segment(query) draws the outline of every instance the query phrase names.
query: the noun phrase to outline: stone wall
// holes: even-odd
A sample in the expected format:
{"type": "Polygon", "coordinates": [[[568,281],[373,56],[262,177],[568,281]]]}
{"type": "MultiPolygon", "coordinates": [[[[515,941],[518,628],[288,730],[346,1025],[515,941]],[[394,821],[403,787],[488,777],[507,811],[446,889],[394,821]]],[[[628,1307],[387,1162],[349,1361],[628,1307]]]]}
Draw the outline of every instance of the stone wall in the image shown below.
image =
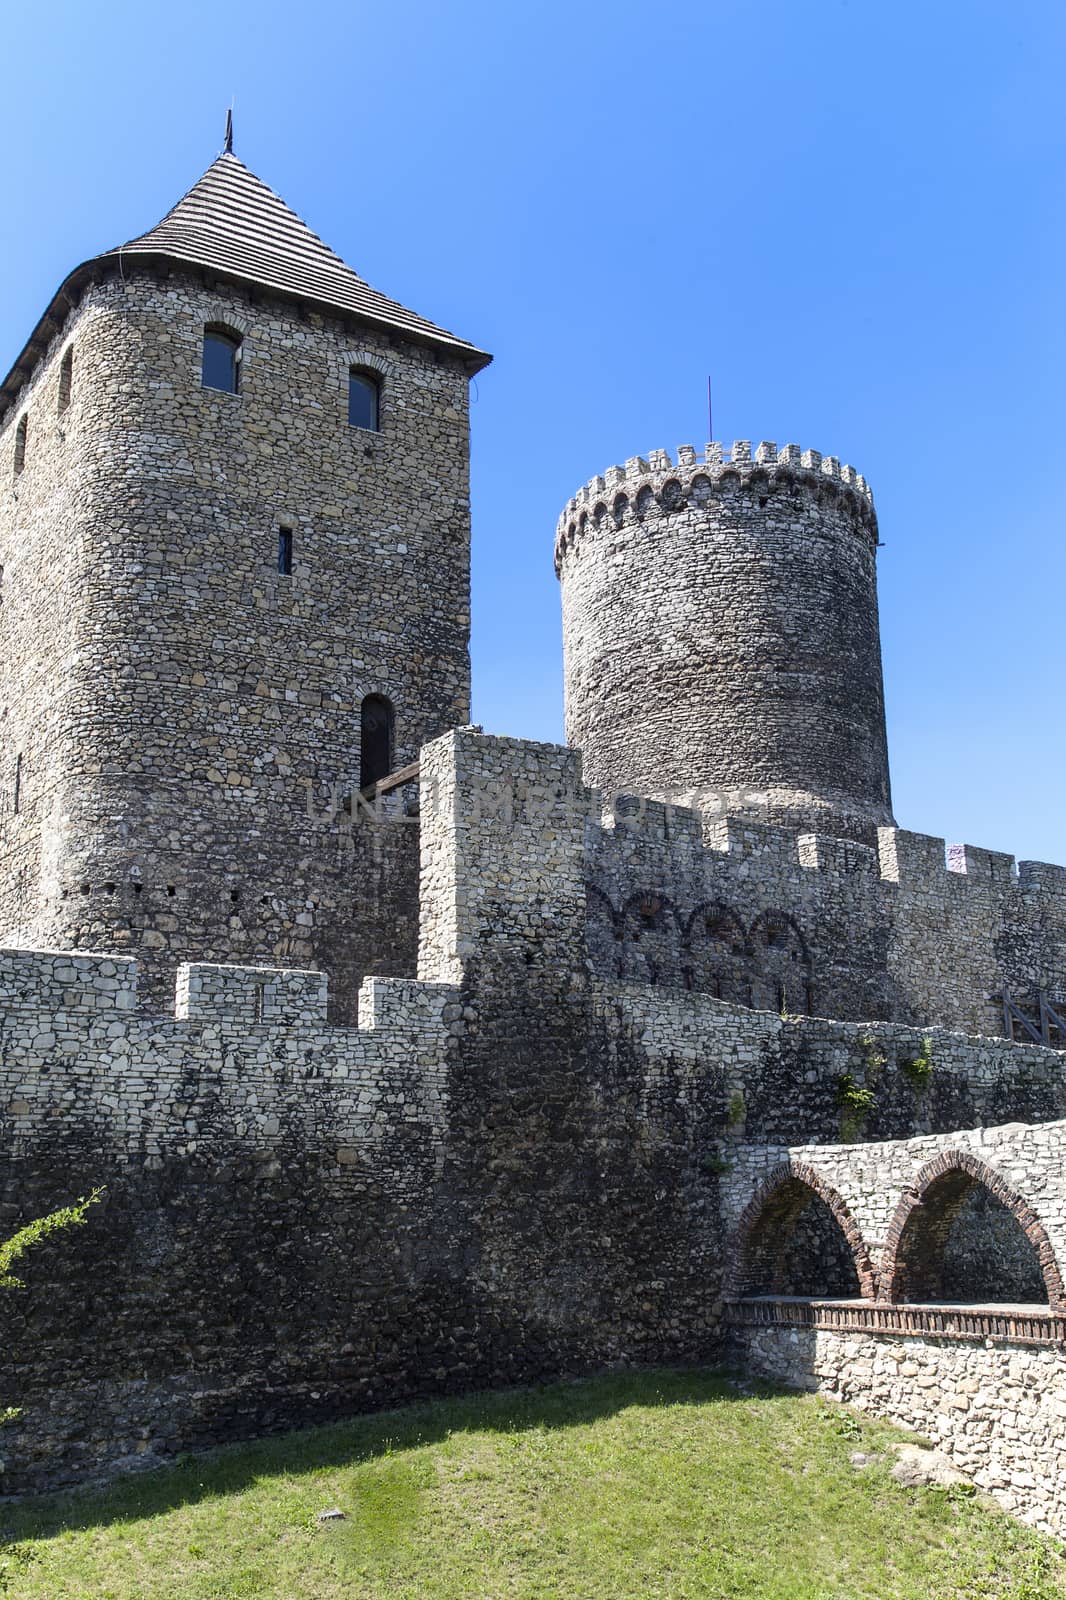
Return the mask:
{"type": "Polygon", "coordinates": [[[379,827],[351,814],[360,779],[360,704],[366,694],[386,695],[395,709],[394,767],[414,761],[423,742],[468,716],[469,550],[467,376],[460,359],[250,290],[130,266],[88,288],[0,435],[0,562],[3,566],[0,917],[9,941],[138,954],[147,991],[163,1004],[180,960],[264,961],[328,969],[338,1016],[351,1018],[363,972],[413,973],[417,946],[416,791],[393,796],[379,827]],[[240,394],[202,388],[200,366],[204,325],[222,324],[242,337],[240,394]],[[380,432],[347,426],[347,381],[351,364],[373,367],[382,377],[380,432]],[[292,576],[278,572],[279,527],[294,530],[292,576]],[[73,352],[70,403],[60,409],[60,364],[73,352]],[[14,474],[14,434],[29,419],[25,465],[14,474]]]}
{"type": "Polygon", "coordinates": [[[10,1492],[75,1481],[106,1468],[148,1463],[180,1449],[377,1403],[477,1367],[447,1281],[458,1272],[455,1211],[437,1185],[447,1116],[449,1024],[458,1013],[453,991],[403,980],[368,978],[363,989],[364,1028],[334,1030],[325,1021],[325,979],[320,973],[194,966],[182,970],[178,1016],[165,1019],[138,1011],[135,963],[105,956],[5,952],[0,957],[0,1174],[0,1232],[102,1184],[106,1191],[84,1230],[42,1246],[26,1269],[27,1291],[5,1297],[0,1392],[25,1410],[20,1423],[5,1430],[3,1487],[10,1492]]]}
{"type": "Polygon", "coordinates": [[[5,1431],[3,1487],[13,1493],[161,1460],[176,1451],[426,1395],[594,1369],[610,1361],[702,1360],[714,1349],[721,1250],[712,1175],[699,1162],[719,1097],[713,1077],[677,1104],[673,1083],[633,1050],[616,1052],[607,1071],[586,1007],[547,992],[543,973],[482,967],[482,987],[371,978],[362,985],[359,1029],[328,1026],[322,974],[196,964],[181,971],[176,1015],[168,1019],[139,1008],[134,963],[108,956],[17,951],[0,953],[0,1232],[101,1184],[107,1192],[84,1228],[43,1245],[27,1268],[28,1290],[6,1301],[0,1403],[23,1406],[21,1423],[5,1431]]]}
{"type": "Polygon", "coordinates": [[[604,818],[590,821],[586,834],[589,956],[598,975],[711,994],[735,1003],[782,1012],[850,1018],[888,1018],[901,1010],[887,968],[887,935],[875,851],[869,846],[825,835],[799,835],[737,816],[713,817],[682,807],[617,796],[604,818]]]}
{"type": "MultiPolygon", "coordinates": [[[[572,802],[586,817],[588,955],[597,975],[669,988],[686,988],[755,1007],[849,1019],[887,1019],[957,1028],[973,1033],[1003,1034],[1005,991],[1036,1024],[1040,990],[1066,1015],[1066,869],[1007,856],[893,828],[880,828],[877,849],[851,840],[772,827],[749,818],[624,795],[603,796],[586,788],[572,802]]],[[[1021,1023],[1013,1024],[1020,1039],[1030,1038],[1021,1023]]],[[[1066,1047],[1056,1029],[1052,1041],[1066,1047]]]]}
{"type": "Polygon", "coordinates": [[[1066,1344],[1040,1349],[993,1337],[978,1343],[949,1338],[833,1332],[806,1328],[736,1329],[732,1347],[753,1373],[868,1410],[928,1437],[951,1458],[953,1464],[1025,1521],[1061,1539],[1066,1530],[1066,1344]]]}
{"type": "Polygon", "coordinates": [[[458,981],[485,968],[537,968],[553,988],[585,980],[584,798],[578,753],[555,746],[489,736],[476,727],[455,730],[423,750],[421,764],[422,894],[419,974],[428,979],[458,981]]]}
{"type": "Polygon", "coordinates": [[[961,1126],[1032,1123],[1066,1116],[1066,1081],[1060,1052],[938,1030],[923,1031],[892,1024],[853,1024],[746,1010],[697,994],[672,994],[635,985],[592,983],[587,1001],[609,1036],[638,1049],[664,1073],[700,1073],[716,1064],[722,1075],[724,1159],[734,1160],[734,1145],[744,1148],[749,1171],[784,1159],[800,1129],[821,1148],[840,1147],[845,1161],[870,1142],[950,1135],[961,1126]],[[872,1096],[861,1117],[847,1105],[847,1081],[872,1096]],[[913,1064],[920,1059],[930,1061],[929,1075],[916,1077],[913,1064]]]}
{"type": "MultiPolygon", "coordinates": [[[[945,846],[943,839],[897,830],[881,830],[880,843],[883,900],[889,930],[887,959],[895,984],[916,1017],[947,1020],[969,1031],[990,1032],[1003,1028],[1000,994],[1007,988],[1034,1020],[1037,1015],[1035,994],[1042,989],[1066,1015],[1066,868],[1039,862],[1014,862],[1012,856],[967,845],[945,846]]],[[[1055,1034],[1057,1044],[1066,1048],[1066,1040],[1055,1034]]]]}
{"type": "MultiPolygon", "coordinates": [[[[422,752],[422,977],[365,981],[357,1029],[329,1023],[325,977],[316,971],[195,963],[182,970],[172,1013],[139,996],[134,961],[109,954],[0,953],[0,1228],[7,1230],[102,1183],[107,1193],[85,1227],[34,1252],[0,1357],[0,1404],[23,1404],[25,1420],[4,1439],[7,1489],[39,1488],[222,1440],[425,1395],[596,1369],[610,1362],[698,1361],[719,1356],[729,1235],[766,1174],[799,1153],[851,1196],[865,1161],[890,1198],[953,1142],[958,1126],[1066,1116],[1061,1057],[1049,1050],[885,1023],[850,1024],[749,1009],[703,994],[595,978],[584,959],[586,819],[574,753],[455,729],[422,752]],[[841,1081],[871,1084],[874,1104],[850,1132],[857,1140],[905,1139],[906,1148],[842,1144],[841,1081]],[[920,1082],[906,1069],[924,1051],[931,1067],[920,1082]]],[[[882,1235],[855,1200],[875,1254],[882,1235]]],[[[809,1228],[804,1250],[818,1255],[819,1230],[809,1228]]],[[[1022,1154],[1008,1176],[1022,1183],[1022,1154]]]]}

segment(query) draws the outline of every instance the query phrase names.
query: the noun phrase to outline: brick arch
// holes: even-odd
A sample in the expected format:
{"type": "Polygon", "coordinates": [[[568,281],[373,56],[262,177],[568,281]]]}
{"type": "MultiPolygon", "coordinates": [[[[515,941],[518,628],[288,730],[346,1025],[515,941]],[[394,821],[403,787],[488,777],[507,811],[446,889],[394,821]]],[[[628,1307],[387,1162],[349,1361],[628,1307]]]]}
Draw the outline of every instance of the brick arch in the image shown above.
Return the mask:
{"type": "Polygon", "coordinates": [[[655,890],[645,890],[630,895],[622,905],[618,914],[618,928],[620,932],[618,974],[620,979],[670,986],[676,985],[680,979],[681,924],[676,905],[667,895],[655,890]]]}
{"type": "Polygon", "coordinates": [[[594,902],[605,908],[609,918],[614,925],[618,924],[621,914],[615,907],[608,892],[592,881],[586,881],[585,886],[587,900],[590,904],[594,902]]]}
{"type": "Polygon", "coordinates": [[[808,968],[812,965],[809,947],[805,936],[796,919],[789,913],[772,906],[760,912],[752,924],[749,935],[753,945],[757,942],[764,949],[769,948],[767,936],[771,927],[776,923],[787,928],[796,941],[802,963],[808,968]]]}
{"type": "Polygon", "coordinates": [[[930,1192],[953,1173],[971,1181],[959,1184],[958,1196],[949,1196],[941,1225],[934,1240],[943,1253],[946,1236],[958,1211],[971,1192],[974,1184],[980,1184],[1014,1216],[1036,1253],[1051,1309],[1066,1309],[1063,1281],[1051,1242],[1040,1220],[1027,1201],[990,1166],[965,1150],[945,1150],[921,1168],[912,1186],[901,1196],[886,1234],[880,1275],[886,1301],[897,1303],[906,1298],[907,1245],[914,1243],[930,1192]]]}
{"type": "Polygon", "coordinates": [[[745,1255],[754,1233],[770,1202],[789,1184],[800,1184],[825,1204],[842,1234],[851,1254],[862,1297],[872,1301],[877,1299],[877,1280],[870,1255],[857,1224],[841,1195],[809,1163],[786,1161],[773,1169],[759,1184],[741,1214],[733,1234],[724,1291],[726,1295],[736,1298],[744,1294],[743,1270],[745,1255]]]}
{"type": "Polygon", "coordinates": [[[668,895],[656,890],[640,890],[628,896],[622,905],[618,914],[622,920],[634,913],[641,917],[650,916],[654,921],[661,917],[680,937],[682,925],[680,914],[674,901],[668,895]]]}
{"type": "Polygon", "coordinates": [[[751,925],[749,936],[761,991],[760,1003],[784,1011],[809,1014],[813,1009],[813,965],[807,940],[795,917],[778,907],[768,907],[762,911],[751,925]],[[772,934],[783,934],[781,942],[771,942],[772,934]]]}
{"type": "Polygon", "coordinates": [[[686,944],[691,941],[700,919],[709,920],[714,917],[722,924],[726,924],[734,928],[738,947],[746,953],[748,942],[748,936],[741,918],[728,903],[720,900],[707,900],[696,905],[685,922],[683,932],[686,944]]]}
{"type": "Polygon", "coordinates": [[[680,960],[682,979],[686,986],[735,1004],[749,1005],[754,1003],[752,984],[753,973],[748,934],[741,919],[731,906],[721,900],[708,900],[697,905],[683,923],[680,960]],[[711,936],[709,924],[716,925],[719,937],[711,936]]]}

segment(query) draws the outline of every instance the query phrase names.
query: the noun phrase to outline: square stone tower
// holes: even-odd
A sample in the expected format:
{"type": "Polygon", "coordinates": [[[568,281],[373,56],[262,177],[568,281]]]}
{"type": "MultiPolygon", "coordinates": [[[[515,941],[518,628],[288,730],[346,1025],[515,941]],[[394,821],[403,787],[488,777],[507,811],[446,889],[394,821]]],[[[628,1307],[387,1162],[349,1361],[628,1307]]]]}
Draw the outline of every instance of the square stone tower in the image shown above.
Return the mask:
{"type": "Polygon", "coordinates": [[[362,974],[414,971],[417,942],[417,788],[397,784],[372,817],[360,794],[414,761],[422,744],[469,717],[468,379],[491,358],[371,289],[227,149],[155,229],[78,267],[64,282],[0,392],[0,938],[4,943],[116,950],[139,957],[149,989],[162,1001],[181,959],[319,966],[329,971],[338,1018],[351,1017],[362,974]]]}

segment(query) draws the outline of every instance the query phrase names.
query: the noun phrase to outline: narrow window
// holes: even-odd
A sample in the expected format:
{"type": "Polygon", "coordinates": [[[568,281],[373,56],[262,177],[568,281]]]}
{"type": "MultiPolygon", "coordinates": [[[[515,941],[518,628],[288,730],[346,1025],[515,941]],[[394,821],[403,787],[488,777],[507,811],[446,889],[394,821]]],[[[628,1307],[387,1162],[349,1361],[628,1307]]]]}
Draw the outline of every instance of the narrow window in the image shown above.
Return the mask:
{"type": "Polygon", "coordinates": [[[393,709],[389,700],[383,696],[372,694],[363,699],[361,709],[361,745],[360,788],[364,790],[390,774],[392,766],[393,724],[393,709]]]}
{"type": "Polygon", "coordinates": [[[60,368],[58,392],[58,412],[63,413],[69,405],[71,397],[73,369],[73,347],[69,347],[63,357],[60,368]]]}
{"type": "Polygon", "coordinates": [[[16,758],[13,797],[13,811],[17,816],[20,812],[21,796],[22,767],[23,757],[19,753],[16,758]]]}
{"type": "Polygon", "coordinates": [[[202,382],[203,387],[234,394],[238,393],[241,356],[241,341],[239,337],[219,328],[208,327],[205,331],[203,345],[202,382]]]}
{"type": "Polygon", "coordinates": [[[349,374],[349,426],[371,431],[379,431],[380,392],[380,382],[374,374],[363,369],[351,368],[349,374]]]}
{"type": "Polygon", "coordinates": [[[280,527],[278,533],[278,573],[289,577],[292,573],[293,551],[293,530],[288,527],[280,527]]]}
{"type": "Polygon", "coordinates": [[[20,420],[16,429],[14,449],[14,473],[18,476],[24,469],[28,435],[28,418],[25,414],[20,420]]]}

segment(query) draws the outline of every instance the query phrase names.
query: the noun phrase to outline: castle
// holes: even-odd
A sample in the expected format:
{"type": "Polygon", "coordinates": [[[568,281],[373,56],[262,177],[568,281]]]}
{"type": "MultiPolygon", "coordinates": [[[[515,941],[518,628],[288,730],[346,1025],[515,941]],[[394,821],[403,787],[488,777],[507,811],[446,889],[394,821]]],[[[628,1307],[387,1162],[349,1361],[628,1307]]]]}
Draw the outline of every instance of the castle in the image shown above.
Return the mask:
{"type": "Polygon", "coordinates": [[[0,1126],[5,1227],[102,1183],[107,1190],[75,1248],[49,1247],[0,1355],[0,1405],[17,1398],[24,1416],[3,1438],[3,1490],[32,1492],[224,1439],[414,1396],[625,1362],[731,1359],[893,1416],[943,1440],[961,1467],[1036,1525],[1063,1532],[1066,1392],[1066,869],[902,831],[891,814],[876,592],[877,521],[869,484],[848,465],[788,443],[655,451],[594,477],[563,509],[554,548],[563,601],[568,748],[487,736],[469,724],[468,381],[490,357],[370,288],[237,159],[228,147],[156,228],[75,268],[57,292],[0,392],[0,630],[4,709],[0,739],[0,1126]]]}

